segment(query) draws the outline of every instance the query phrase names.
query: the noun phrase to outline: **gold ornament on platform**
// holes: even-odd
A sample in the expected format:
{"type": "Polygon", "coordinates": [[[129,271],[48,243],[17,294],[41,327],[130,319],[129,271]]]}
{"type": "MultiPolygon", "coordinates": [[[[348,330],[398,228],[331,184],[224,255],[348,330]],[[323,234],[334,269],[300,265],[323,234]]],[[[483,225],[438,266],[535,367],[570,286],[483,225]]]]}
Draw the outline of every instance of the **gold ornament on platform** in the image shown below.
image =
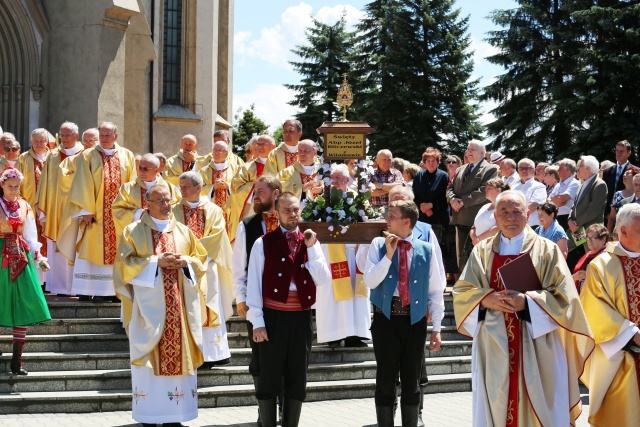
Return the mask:
{"type": "Polygon", "coordinates": [[[338,90],[337,99],[337,103],[339,107],[343,109],[343,121],[347,121],[346,116],[347,112],[347,108],[351,106],[353,102],[353,95],[351,87],[347,81],[347,75],[345,72],[343,75],[343,81],[341,85],[338,90]]]}

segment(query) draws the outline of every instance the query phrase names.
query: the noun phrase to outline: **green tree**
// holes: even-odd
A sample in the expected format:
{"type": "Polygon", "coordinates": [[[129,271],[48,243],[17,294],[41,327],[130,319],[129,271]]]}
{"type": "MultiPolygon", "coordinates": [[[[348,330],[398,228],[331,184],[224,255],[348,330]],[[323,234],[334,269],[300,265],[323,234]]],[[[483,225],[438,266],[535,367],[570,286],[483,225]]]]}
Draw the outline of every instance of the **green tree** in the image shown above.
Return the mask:
{"type": "Polygon", "coordinates": [[[573,105],[574,97],[568,83],[578,71],[578,65],[574,59],[581,38],[571,31],[570,18],[574,2],[557,0],[518,0],[519,8],[494,11],[491,15],[491,20],[503,29],[489,32],[488,42],[501,52],[486,59],[493,63],[501,66],[507,70],[492,84],[486,87],[482,96],[483,100],[498,101],[498,105],[492,112],[497,119],[487,126],[489,135],[495,137],[495,145],[508,155],[518,158],[527,156],[539,160],[548,160],[568,151],[575,141],[574,136],[576,121],[573,105]]]}
{"type": "Polygon", "coordinates": [[[273,131],[272,136],[277,144],[283,142],[283,127],[281,124],[278,128],[273,131]]]}
{"type": "Polygon", "coordinates": [[[470,81],[473,68],[468,31],[468,18],[460,18],[460,9],[454,9],[454,0],[404,0],[398,1],[378,0],[368,4],[365,9],[367,16],[359,26],[358,63],[362,67],[368,89],[365,94],[365,119],[377,130],[371,137],[373,149],[389,148],[396,156],[416,160],[427,145],[454,151],[460,151],[470,139],[477,138],[482,130],[474,101],[477,94],[477,81],[470,81]],[[367,65],[368,58],[377,62],[367,65]]]}
{"type": "Polygon", "coordinates": [[[616,142],[625,139],[637,146],[640,141],[640,78],[640,5],[638,1],[619,1],[609,0],[589,1],[576,1],[576,10],[573,14],[573,24],[576,32],[580,31],[584,35],[578,51],[574,58],[576,63],[580,64],[580,71],[570,83],[575,96],[574,107],[580,115],[575,135],[575,145],[568,150],[571,154],[584,153],[593,154],[600,160],[613,159],[612,148],[616,142]]]}
{"type": "Polygon", "coordinates": [[[346,30],[344,13],[340,20],[332,25],[322,23],[312,18],[313,25],[306,30],[308,45],[298,46],[291,51],[301,59],[290,63],[297,72],[303,76],[300,84],[284,84],[287,88],[292,90],[296,93],[293,100],[288,103],[301,111],[294,116],[303,124],[303,138],[318,139],[316,129],[325,121],[334,121],[339,120],[340,112],[335,101],[338,89],[343,79],[343,74],[349,72],[350,65],[348,58],[353,48],[354,33],[346,30]]]}
{"type": "Polygon", "coordinates": [[[243,153],[245,144],[255,135],[266,134],[268,127],[264,121],[259,118],[255,115],[255,105],[251,103],[249,109],[245,109],[239,108],[234,117],[236,124],[233,129],[233,140],[234,150],[243,153]]]}

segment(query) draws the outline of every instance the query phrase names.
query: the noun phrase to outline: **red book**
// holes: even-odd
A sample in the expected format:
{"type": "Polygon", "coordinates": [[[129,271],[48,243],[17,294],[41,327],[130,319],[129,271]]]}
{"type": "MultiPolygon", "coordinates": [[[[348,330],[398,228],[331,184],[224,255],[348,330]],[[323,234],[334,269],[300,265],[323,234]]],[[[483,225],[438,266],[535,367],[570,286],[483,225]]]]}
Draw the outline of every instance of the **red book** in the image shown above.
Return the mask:
{"type": "Polygon", "coordinates": [[[497,270],[505,289],[517,291],[523,293],[530,291],[537,291],[542,290],[542,285],[535,269],[530,254],[527,252],[497,270]]]}

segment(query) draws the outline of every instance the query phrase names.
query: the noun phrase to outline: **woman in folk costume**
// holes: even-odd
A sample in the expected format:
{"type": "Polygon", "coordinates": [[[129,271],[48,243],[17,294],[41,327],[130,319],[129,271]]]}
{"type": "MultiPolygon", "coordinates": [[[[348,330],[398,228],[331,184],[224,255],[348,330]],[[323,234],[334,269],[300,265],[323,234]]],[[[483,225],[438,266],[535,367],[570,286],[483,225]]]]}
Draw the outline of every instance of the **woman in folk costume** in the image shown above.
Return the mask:
{"type": "Polygon", "coordinates": [[[32,209],[24,199],[18,198],[19,191],[23,176],[17,169],[8,168],[0,176],[0,184],[3,193],[0,199],[0,250],[2,261],[0,265],[0,326],[13,328],[13,356],[10,366],[11,372],[15,375],[28,375],[27,371],[22,368],[21,358],[26,336],[27,326],[47,321],[51,319],[48,307],[43,294],[34,263],[34,258],[45,272],[49,268],[46,259],[40,256],[39,251],[41,245],[38,241],[35,221],[32,209]]]}

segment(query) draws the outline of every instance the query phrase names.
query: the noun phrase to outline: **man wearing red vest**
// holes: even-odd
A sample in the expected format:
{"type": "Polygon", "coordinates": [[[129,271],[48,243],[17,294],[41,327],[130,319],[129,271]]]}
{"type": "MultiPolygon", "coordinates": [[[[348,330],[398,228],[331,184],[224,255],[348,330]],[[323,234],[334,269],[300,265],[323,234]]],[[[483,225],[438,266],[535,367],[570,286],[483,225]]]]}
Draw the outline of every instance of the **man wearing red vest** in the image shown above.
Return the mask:
{"type": "Polygon", "coordinates": [[[283,426],[298,426],[302,403],[306,397],[306,379],[312,340],[311,317],[311,307],[316,301],[316,286],[332,284],[330,269],[312,230],[305,230],[304,237],[297,227],[300,220],[300,206],[298,198],[292,193],[284,192],[276,199],[275,206],[280,222],[280,227],[256,240],[250,254],[247,283],[248,320],[253,324],[253,338],[259,347],[260,368],[256,393],[263,427],[276,427],[276,399],[284,382],[283,426]]]}

